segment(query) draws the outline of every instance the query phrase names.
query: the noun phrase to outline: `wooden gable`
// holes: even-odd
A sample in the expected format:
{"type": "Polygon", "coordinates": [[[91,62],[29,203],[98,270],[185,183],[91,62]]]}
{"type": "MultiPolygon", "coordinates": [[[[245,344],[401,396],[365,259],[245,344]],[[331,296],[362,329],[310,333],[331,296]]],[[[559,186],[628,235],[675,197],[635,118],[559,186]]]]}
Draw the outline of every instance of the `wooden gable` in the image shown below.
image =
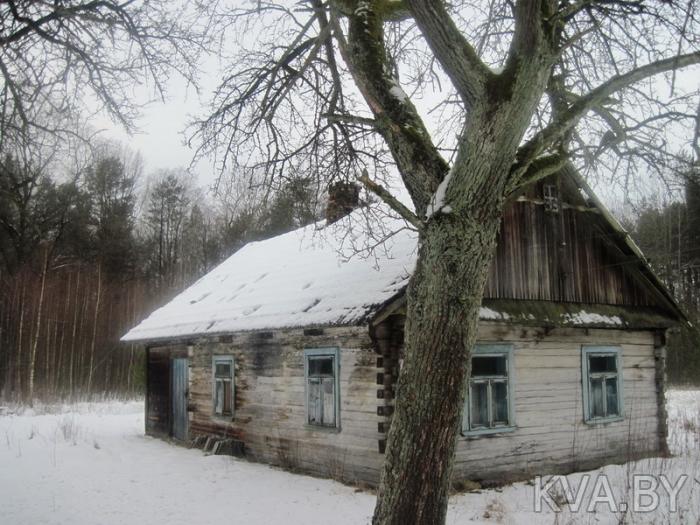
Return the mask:
{"type": "Polygon", "coordinates": [[[624,234],[613,227],[599,208],[588,201],[570,178],[563,175],[557,175],[535,184],[511,203],[504,214],[496,252],[484,293],[484,299],[507,299],[636,306],[651,306],[663,303],[655,286],[646,279],[642,268],[646,263],[637,256],[626,252],[623,240],[624,234]]]}

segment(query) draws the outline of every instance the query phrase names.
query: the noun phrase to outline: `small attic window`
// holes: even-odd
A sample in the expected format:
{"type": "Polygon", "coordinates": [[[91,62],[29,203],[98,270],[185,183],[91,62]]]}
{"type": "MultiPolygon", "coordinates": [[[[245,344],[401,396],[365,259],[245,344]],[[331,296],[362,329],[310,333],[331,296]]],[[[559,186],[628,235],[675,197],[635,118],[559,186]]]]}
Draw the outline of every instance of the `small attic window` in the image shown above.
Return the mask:
{"type": "Polygon", "coordinates": [[[560,211],[559,198],[559,194],[558,189],[556,185],[548,184],[543,184],[543,199],[544,203],[545,211],[551,213],[557,213],[560,211]]]}

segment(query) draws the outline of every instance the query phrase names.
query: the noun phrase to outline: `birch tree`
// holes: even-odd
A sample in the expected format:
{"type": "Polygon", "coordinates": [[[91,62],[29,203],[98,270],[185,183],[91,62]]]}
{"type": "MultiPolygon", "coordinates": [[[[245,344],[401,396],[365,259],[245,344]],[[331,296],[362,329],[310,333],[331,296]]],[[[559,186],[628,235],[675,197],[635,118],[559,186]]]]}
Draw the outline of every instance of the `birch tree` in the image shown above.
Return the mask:
{"type": "Polygon", "coordinates": [[[270,0],[249,2],[222,15],[235,37],[235,54],[214,97],[210,114],[195,123],[192,138],[202,153],[213,152],[220,167],[262,173],[269,184],[290,170],[317,173],[328,181],[355,176],[419,233],[419,256],[406,293],[405,355],[374,515],[373,523],[442,523],[445,519],[451,470],[483,290],[505,204],[529,184],[555,173],[567,163],[616,174],[630,182],[642,174],[665,170],[678,153],[697,150],[699,131],[697,82],[699,10],[695,2],[658,2],[642,0],[515,0],[511,1],[371,0],[307,0],[294,3],[270,0]],[[412,206],[405,206],[382,183],[382,174],[394,166],[410,196],[412,206]]]}

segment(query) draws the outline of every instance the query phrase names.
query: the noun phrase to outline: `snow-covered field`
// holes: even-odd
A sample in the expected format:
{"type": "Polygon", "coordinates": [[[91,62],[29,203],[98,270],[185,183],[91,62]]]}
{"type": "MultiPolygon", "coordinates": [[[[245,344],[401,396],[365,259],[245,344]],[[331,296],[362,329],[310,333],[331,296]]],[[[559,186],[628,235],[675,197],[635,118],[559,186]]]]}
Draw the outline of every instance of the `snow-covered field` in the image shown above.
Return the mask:
{"type": "MultiPolygon", "coordinates": [[[[201,451],[184,449],[143,435],[143,411],[141,402],[119,403],[115,402],[18,411],[5,408],[0,418],[0,524],[190,524],[203,525],[211,523],[263,524],[368,523],[373,509],[374,495],[332,481],[291,474],[271,467],[222,456],[205,456],[201,451]]],[[[669,408],[670,443],[676,458],[652,459],[593,470],[579,512],[573,512],[575,491],[567,498],[563,491],[550,490],[563,509],[558,515],[544,503],[542,512],[535,512],[535,487],[532,481],[496,489],[455,495],[450,501],[448,523],[597,523],[700,523],[700,391],[670,391],[669,408]],[[658,491],[659,509],[649,512],[611,512],[609,503],[599,503],[587,512],[592,492],[605,497],[604,474],[614,493],[614,506],[623,501],[631,506],[635,474],[659,476],[663,473],[672,485],[684,474],[689,477],[678,493],[678,512],[669,512],[670,498],[660,485],[658,491]]],[[[583,482],[583,474],[567,476],[573,490],[583,482]]],[[[654,498],[649,496],[640,503],[651,506],[654,498]]]]}

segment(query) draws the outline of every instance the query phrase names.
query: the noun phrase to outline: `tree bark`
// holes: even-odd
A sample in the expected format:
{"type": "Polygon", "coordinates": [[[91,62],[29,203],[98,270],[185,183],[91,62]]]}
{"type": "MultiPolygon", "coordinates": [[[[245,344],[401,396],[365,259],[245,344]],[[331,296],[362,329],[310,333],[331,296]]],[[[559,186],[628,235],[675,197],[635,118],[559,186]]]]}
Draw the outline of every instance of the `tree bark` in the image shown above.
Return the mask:
{"type": "Polygon", "coordinates": [[[374,524],[443,523],[445,518],[456,439],[459,431],[473,344],[476,338],[478,312],[500,222],[498,209],[479,220],[465,215],[443,214],[430,221],[422,237],[417,266],[408,286],[405,359],[398,383],[394,418],[388,436],[387,450],[381,482],[385,490],[380,491],[373,520],[374,524]]]}
{"type": "Polygon", "coordinates": [[[60,392],[62,399],[65,395],[65,360],[67,356],[65,355],[64,348],[65,337],[66,333],[67,317],[70,311],[71,282],[72,274],[68,272],[68,281],[65,290],[66,300],[63,313],[63,320],[61,330],[61,337],[59,346],[57,364],[54,379],[54,383],[56,392],[60,392]]]}

